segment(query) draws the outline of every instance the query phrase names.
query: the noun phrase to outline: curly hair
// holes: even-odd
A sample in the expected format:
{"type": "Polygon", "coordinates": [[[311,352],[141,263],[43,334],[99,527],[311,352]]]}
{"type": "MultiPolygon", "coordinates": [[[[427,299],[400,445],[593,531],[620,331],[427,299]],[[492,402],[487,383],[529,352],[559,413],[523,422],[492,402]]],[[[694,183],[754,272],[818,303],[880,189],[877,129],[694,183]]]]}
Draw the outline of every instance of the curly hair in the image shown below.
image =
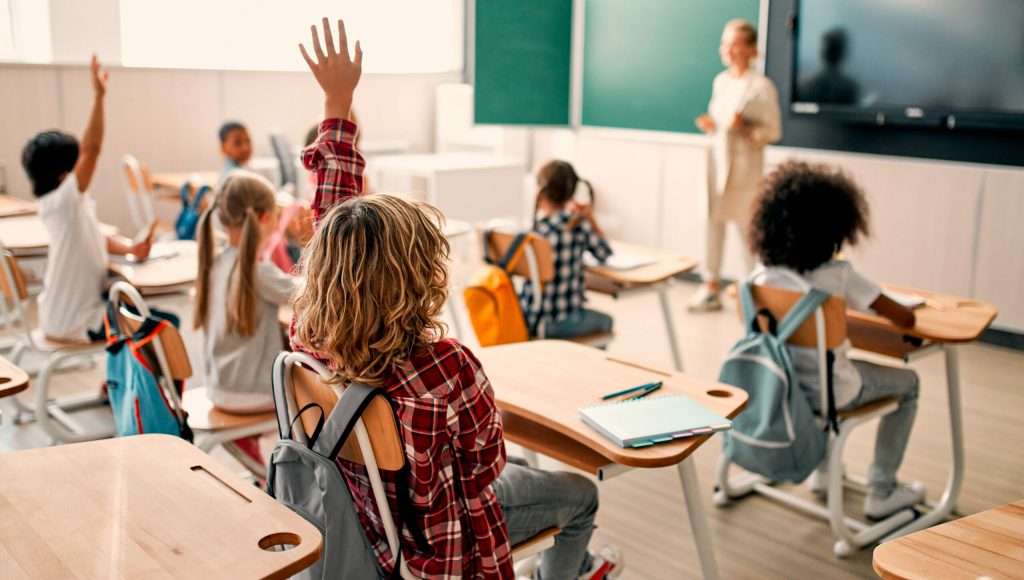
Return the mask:
{"type": "Polygon", "coordinates": [[[447,327],[439,318],[448,293],[447,260],[451,246],[442,231],[443,215],[428,204],[384,193],[350,198],[327,213],[303,254],[302,265],[306,279],[293,298],[295,314],[294,332],[296,341],[327,360],[336,374],[334,381],[342,383],[356,381],[377,386],[415,352],[444,336],[447,327]]]}
{"type": "Polygon", "coordinates": [[[766,266],[784,266],[801,273],[813,270],[831,259],[844,243],[855,245],[860,236],[869,236],[868,204],[862,192],[852,180],[837,169],[822,164],[816,165],[787,160],[763,180],[760,194],[755,204],[751,226],[750,247],[766,266]]]}

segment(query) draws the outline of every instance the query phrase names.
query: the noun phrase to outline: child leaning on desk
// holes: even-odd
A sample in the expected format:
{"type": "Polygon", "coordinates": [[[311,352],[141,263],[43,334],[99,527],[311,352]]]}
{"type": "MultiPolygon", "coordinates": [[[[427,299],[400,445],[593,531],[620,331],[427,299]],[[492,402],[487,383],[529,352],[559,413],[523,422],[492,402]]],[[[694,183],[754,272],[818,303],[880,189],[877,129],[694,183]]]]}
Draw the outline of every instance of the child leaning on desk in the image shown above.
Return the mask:
{"type": "Polygon", "coordinates": [[[538,189],[532,227],[533,231],[547,239],[552,248],[554,263],[554,279],[544,287],[539,307],[535,301],[532,281],[526,282],[520,292],[519,299],[531,336],[538,336],[543,324],[544,338],[569,338],[596,333],[606,333],[612,331],[613,323],[611,316],[585,307],[584,254],[589,252],[600,262],[604,262],[613,252],[593,214],[594,193],[590,182],[580,178],[570,163],[554,159],[543,166],[537,174],[538,189]],[[580,184],[585,186],[589,199],[585,206],[574,201],[580,184]]]}
{"type": "MultiPolygon", "coordinates": [[[[259,175],[243,170],[236,170],[227,174],[212,205],[203,212],[198,225],[198,270],[193,320],[196,329],[203,329],[203,376],[211,402],[227,412],[239,414],[268,412],[274,409],[270,376],[274,359],[285,346],[276,315],[281,305],[287,304],[296,285],[294,279],[269,261],[259,261],[263,248],[277,226],[275,193],[270,183],[259,175]],[[227,244],[218,249],[213,224],[216,218],[227,233],[227,244]]],[[[259,450],[257,435],[236,440],[233,444],[259,463],[265,463],[259,450]]]]}
{"type": "MultiPolygon", "coordinates": [[[[353,93],[360,79],[362,55],[358,42],[350,59],[343,22],[338,22],[339,47],[327,19],[323,19],[326,53],[313,27],[314,57],[301,51],[325,95],[325,117],[315,141],[303,152],[304,165],[318,177],[313,206],[317,229],[303,256],[305,279],[294,300],[293,345],[325,360],[341,383],[357,381],[380,387],[394,412],[408,463],[411,514],[394,520],[405,524],[399,535],[403,559],[416,578],[513,578],[510,547],[553,525],[562,528],[554,547],[544,553],[539,572],[544,579],[592,577],[596,568],[602,578],[615,563],[587,553],[597,508],[596,485],[580,475],[548,472],[506,462],[501,419],[489,381],[474,354],[456,340],[446,337],[439,317],[447,295],[448,242],[438,224],[443,217],[429,205],[386,194],[361,195],[364,159],[354,146],[357,126],[348,119],[353,93]]],[[[364,466],[338,459],[339,466],[356,503],[360,520],[382,568],[389,572],[394,566],[364,466]]],[[[393,512],[397,510],[395,472],[381,472],[393,512]]]]}
{"type": "MultiPolygon", "coordinates": [[[[763,265],[751,273],[752,280],[772,286],[801,290],[806,284],[845,299],[848,307],[862,311],[872,310],[902,326],[909,327],[915,324],[915,313],[885,295],[877,284],[856,271],[848,261],[835,258],[845,244],[854,245],[861,235],[868,235],[868,205],[863,193],[850,179],[836,169],[789,160],[764,179],[751,224],[751,248],[763,265]]],[[[883,417],[877,433],[874,457],[869,473],[869,492],[864,503],[864,513],[871,518],[880,519],[923,500],[926,491],[920,484],[900,485],[895,475],[902,461],[916,412],[919,387],[918,377],[912,369],[890,367],[849,358],[850,343],[848,339],[835,349],[834,378],[835,402],[838,411],[848,410],[879,399],[895,396],[900,400],[897,410],[883,417]]],[[[821,403],[817,351],[813,348],[789,346],[799,384],[817,411],[821,403]]],[[[819,494],[825,494],[827,458],[811,479],[811,489],[819,494]]]]}
{"type": "MultiPolygon", "coordinates": [[[[47,338],[75,342],[87,340],[96,341],[105,338],[103,316],[109,254],[130,255],[143,260],[149,256],[156,224],[152,225],[146,237],[141,241],[134,243],[118,236],[104,236],[96,212],[96,201],[88,191],[94,176],[104,136],[104,103],[109,73],[101,70],[97,57],[93,54],[89,71],[95,98],[81,143],[72,135],[58,130],[44,131],[33,137],[23,149],[22,162],[37,198],[38,214],[50,238],[42,292],[38,300],[38,318],[40,326],[47,338]]],[[[173,314],[152,310],[154,316],[168,320],[177,326],[179,321],[173,314]]]]}

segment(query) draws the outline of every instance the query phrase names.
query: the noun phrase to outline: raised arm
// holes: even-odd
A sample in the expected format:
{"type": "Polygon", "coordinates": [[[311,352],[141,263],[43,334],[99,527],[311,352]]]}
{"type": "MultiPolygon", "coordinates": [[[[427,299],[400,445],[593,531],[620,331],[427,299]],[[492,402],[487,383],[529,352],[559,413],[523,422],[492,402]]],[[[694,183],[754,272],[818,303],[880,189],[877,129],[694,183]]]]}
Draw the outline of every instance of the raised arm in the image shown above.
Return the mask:
{"type": "Polygon", "coordinates": [[[94,91],[94,99],[89,119],[82,138],[80,152],[74,171],[78,184],[79,191],[83,192],[87,191],[94,173],[102,145],[104,133],[104,108],[103,104],[109,75],[108,71],[101,71],[97,56],[93,54],[90,67],[92,83],[94,91]]]}
{"type": "Polygon", "coordinates": [[[325,120],[320,124],[318,137],[303,153],[303,165],[317,176],[317,184],[312,207],[315,224],[333,207],[348,198],[361,193],[365,161],[354,145],[357,129],[356,125],[348,120],[354,92],[361,75],[362,51],[358,40],[355,45],[355,58],[350,58],[347,37],[343,21],[337,23],[339,46],[335,47],[335,40],[328,20],[324,18],[322,23],[326,52],[322,46],[316,25],[311,27],[313,49],[315,58],[311,57],[303,44],[298,45],[302,55],[324,93],[325,99],[325,120]]]}

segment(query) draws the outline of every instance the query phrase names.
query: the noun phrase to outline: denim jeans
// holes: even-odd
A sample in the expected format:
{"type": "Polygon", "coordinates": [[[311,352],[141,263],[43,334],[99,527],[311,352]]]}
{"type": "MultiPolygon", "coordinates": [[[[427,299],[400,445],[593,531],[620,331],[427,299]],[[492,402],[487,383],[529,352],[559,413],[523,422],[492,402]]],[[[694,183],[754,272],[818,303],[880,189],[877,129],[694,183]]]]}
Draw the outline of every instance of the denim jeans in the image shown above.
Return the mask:
{"type": "MultiPolygon", "coordinates": [[[[846,411],[883,398],[898,397],[899,403],[897,409],[881,418],[876,437],[874,457],[868,476],[870,492],[886,498],[898,485],[896,473],[902,462],[916,413],[919,393],[919,378],[912,369],[886,366],[859,360],[851,360],[862,378],[862,388],[854,400],[838,410],[846,411]]],[[[820,406],[820,397],[809,397],[815,410],[820,406]]]]}
{"type": "Polygon", "coordinates": [[[592,560],[588,548],[598,507],[597,485],[585,477],[567,472],[550,472],[521,465],[510,460],[492,487],[505,516],[510,542],[514,546],[553,526],[561,528],[562,532],[556,536],[554,546],[542,553],[537,578],[541,580],[573,580],[592,566],[592,560]]]}
{"type": "Polygon", "coordinates": [[[583,308],[572,313],[567,317],[555,322],[548,322],[545,327],[545,338],[557,339],[562,338],[571,338],[600,332],[604,333],[611,332],[613,325],[613,319],[605,313],[583,308]]]}

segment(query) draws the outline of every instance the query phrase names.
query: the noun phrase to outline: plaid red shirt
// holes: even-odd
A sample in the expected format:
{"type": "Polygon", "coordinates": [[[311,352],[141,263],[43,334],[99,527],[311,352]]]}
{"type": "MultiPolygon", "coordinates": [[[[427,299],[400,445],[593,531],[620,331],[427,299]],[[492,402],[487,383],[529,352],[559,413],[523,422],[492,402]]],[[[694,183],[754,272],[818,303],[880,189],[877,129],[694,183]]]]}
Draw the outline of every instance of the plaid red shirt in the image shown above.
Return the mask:
{"type": "MultiPolygon", "coordinates": [[[[414,520],[401,528],[400,546],[409,570],[419,578],[510,578],[514,576],[509,542],[503,514],[491,486],[504,467],[506,457],[500,415],[495,405],[493,391],[476,357],[457,340],[446,338],[434,343],[395,370],[381,385],[394,411],[411,472],[408,484],[414,520]],[[406,525],[412,525],[422,531],[430,548],[427,554],[420,551],[406,525]]],[[[304,166],[317,174],[317,188],[312,208],[316,222],[335,205],[361,192],[364,161],[353,145],[357,128],[352,122],[327,119],[320,126],[320,135],[303,153],[304,166]]],[[[394,563],[364,466],[341,460],[337,462],[355,501],[362,524],[379,563],[390,573],[394,563]]],[[[393,518],[398,522],[398,510],[393,472],[381,471],[393,518]]]]}

